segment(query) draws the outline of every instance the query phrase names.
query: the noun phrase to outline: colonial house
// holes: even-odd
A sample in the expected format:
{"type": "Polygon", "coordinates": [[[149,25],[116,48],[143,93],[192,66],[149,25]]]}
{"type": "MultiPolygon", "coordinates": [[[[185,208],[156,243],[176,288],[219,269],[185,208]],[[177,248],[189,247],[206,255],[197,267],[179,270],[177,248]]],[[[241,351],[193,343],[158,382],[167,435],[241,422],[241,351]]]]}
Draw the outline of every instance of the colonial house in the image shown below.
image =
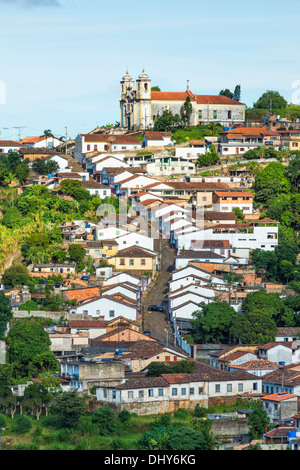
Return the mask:
{"type": "Polygon", "coordinates": [[[233,209],[238,208],[242,210],[246,214],[252,214],[253,210],[253,194],[247,191],[215,191],[212,197],[213,211],[220,212],[228,212],[232,213],[233,209]]]}
{"type": "Polygon", "coordinates": [[[152,131],[146,131],[143,136],[143,146],[146,147],[150,146],[151,147],[161,147],[169,145],[174,145],[174,143],[171,138],[172,136],[172,132],[152,131]]]}
{"type": "Polygon", "coordinates": [[[269,395],[263,396],[262,398],[263,408],[267,413],[271,423],[275,423],[278,421],[290,419],[294,415],[298,413],[298,396],[287,392],[279,392],[269,395]]]}
{"type": "Polygon", "coordinates": [[[78,313],[96,318],[103,317],[107,321],[117,317],[122,316],[129,320],[136,321],[138,308],[137,307],[137,303],[126,297],[126,298],[119,294],[111,296],[105,294],[84,301],[79,303],[74,307],[70,307],[69,310],[70,314],[78,314],[78,313]]]}
{"type": "Polygon", "coordinates": [[[266,146],[271,146],[278,150],[280,146],[280,135],[277,131],[269,130],[266,128],[242,127],[238,127],[221,132],[221,137],[219,145],[219,152],[222,155],[242,155],[249,150],[255,148],[266,146]]]}
{"type": "Polygon", "coordinates": [[[129,271],[148,272],[153,274],[156,270],[157,266],[157,253],[143,249],[135,245],[130,247],[119,250],[117,254],[111,257],[107,258],[108,263],[113,265],[115,270],[118,271],[122,270],[129,271]]]}
{"type": "Polygon", "coordinates": [[[198,404],[206,407],[218,402],[219,403],[225,402],[225,400],[241,398],[244,396],[257,396],[261,391],[261,379],[255,378],[249,374],[245,373],[233,373],[221,371],[213,371],[207,366],[202,365],[203,372],[199,372],[192,374],[164,374],[159,377],[148,377],[133,379],[129,379],[116,387],[97,387],[97,400],[104,404],[107,404],[114,407],[120,411],[124,409],[141,415],[174,412],[177,408],[193,409],[198,404]]]}
{"type": "Polygon", "coordinates": [[[238,370],[243,370],[254,375],[262,377],[263,376],[278,369],[280,367],[279,364],[267,360],[259,359],[254,359],[244,363],[238,365],[236,364],[232,361],[229,366],[229,370],[231,371],[238,370]]]}
{"type": "Polygon", "coordinates": [[[286,365],[295,364],[300,362],[300,349],[296,341],[290,342],[281,342],[275,341],[260,345],[258,352],[258,357],[270,360],[270,361],[278,363],[281,365],[286,365]]]}
{"type": "Polygon", "coordinates": [[[20,143],[29,147],[38,148],[54,148],[59,146],[63,143],[62,142],[59,138],[52,136],[40,135],[42,136],[33,136],[27,137],[21,140],[20,143]]]}
{"type": "Polygon", "coordinates": [[[30,272],[30,275],[36,277],[47,277],[53,275],[59,275],[63,277],[66,277],[72,274],[75,274],[76,270],[75,272],[76,263],[62,264],[54,264],[48,263],[50,264],[34,264],[30,272]]]}
{"type": "Polygon", "coordinates": [[[105,286],[112,285],[120,283],[124,283],[133,284],[140,288],[142,292],[143,291],[146,290],[151,280],[151,276],[144,275],[131,271],[130,272],[122,271],[116,272],[118,271],[114,271],[112,276],[104,281],[103,284],[105,286]]]}
{"type": "Polygon", "coordinates": [[[116,386],[124,381],[125,373],[125,366],[121,361],[115,360],[102,362],[84,361],[79,361],[61,362],[60,367],[60,377],[68,380],[70,389],[75,389],[80,393],[88,393],[91,388],[95,386],[116,386]]]}
{"type": "Polygon", "coordinates": [[[22,144],[19,142],[14,141],[10,140],[0,140],[0,153],[5,154],[7,154],[13,152],[18,152],[21,147],[22,149],[22,144]]]}
{"type": "Polygon", "coordinates": [[[111,188],[108,186],[100,183],[94,180],[90,179],[90,180],[82,182],[82,187],[88,191],[89,192],[91,196],[97,196],[101,199],[104,199],[111,196],[111,188]]]}

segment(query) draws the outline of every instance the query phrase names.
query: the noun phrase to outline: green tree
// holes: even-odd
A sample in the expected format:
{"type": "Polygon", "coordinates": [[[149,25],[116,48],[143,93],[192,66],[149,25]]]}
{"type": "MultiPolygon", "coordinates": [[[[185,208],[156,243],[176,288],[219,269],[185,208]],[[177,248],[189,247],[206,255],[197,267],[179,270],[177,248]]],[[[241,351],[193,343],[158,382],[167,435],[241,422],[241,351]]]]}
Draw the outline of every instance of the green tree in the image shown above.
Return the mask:
{"type": "Polygon", "coordinates": [[[288,193],[291,188],[291,184],[286,175],[286,168],[281,164],[276,162],[272,162],[256,175],[255,180],[254,187],[256,192],[255,197],[256,201],[260,202],[264,204],[268,202],[273,200],[279,194],[284,193],[288,193]]]}
{"type": "Polygon", "coordinates": [[[190,124],[190,120],[193,112],[193,109],[190,97],[188,95],[184,103],[181,108],[180,115],[181,113],[181,118],[184,126],[186,126],[190,124]]]}
{"type": "Polygon", "coordinates": [[[277,333],[277,326],[271,314],[266,311],[257,309],[247,313],[237,315],[234,325],[230,329],[231,336],[237,340],[241,344],[263,344],[272,341],[274,341],[277,333]]]}
{"type": "Polygon", "coordinates": [[[64,391],[56,394],[50,405],[50,409],[52,413],[58,415],[62,423],[63,427],[72,429],[76,427],[79,421],[80,417],[84,415],[86,411],[86,405],[84,397],[78,394],[77,390],[71,390],[69,391],[64,391]]]}
{"type": "Polygon", "coordinates": [[[272,109],[277,109],[286,108],[287,106],[287,101],[280,95],[278,91],[268,90],[253,104],[254,109],[255,108],[266,109],[270,107],[270,105],[272,109]]]}
{"type": "Polygon", "coordinates": [[[229,97],[227,98],[233,99],[233,94],[227,87],[226,89],[222,89],[219,93],[219,95],[229,97]]]}
{"type": "Polygon", "coordinates": [[[10,288],[18,286],[30,285],[31,283],[31,278],[28,270],[26,266],[22,264],[18,264],[16,263],[11,266],[4,271],[2,278],[2,282],[5,286],[5,288],[10,288]]]}
{"type": "Polygon", "coordinates": [[[202,450],[207,450],[206,443],[203,433],[197,430],[186,427],[174,427],[169,434],[167,442],[167,450],[177,451],[202,450]]]}
{"type": "Polygon", "coordinates": [[[17,207],[13,206],[7,210],[4,214],[2,220],[2,224],[9,228],[17,228],[21,226],[23,221],[23,217],[21,213],[18,209],[17,207]]]}
{"type": "Polygon", "coordinates": [[[92,419],[92,423],[96,424],[98,427],[98,433],[103,436],[113,434],[116,430],[117,427],[116,418],[115,414],[112,409],[108,406],[104,406],[97,408],[98,409],[93,412],[91,419],[92,419]]]}
{"type": "Polygon", "coordinates": [[[13,316],[9,298],[7,297],[2,293],[0,293],[0,340],[4,339],[7,328],[8,322],[12,319],[12,315],[13,316]]]}
{"type": "Polygon", "coordinates": [[[248,418],[248,425],[250,426],[249,435],[251,439],[252,440],[261,438],[266,431],[266,428],[270,428],[270,421],[267,412],[261,407],[256,407],[251,413],[248,418]]]}
{"type": "Polygon", "coordinates": [[[236,314],[235,310],[226,303],[224,302],[219,301],[215,302],[212,302],[206,305],[202,305],[202,310],[195,311],[192,315],[194,320],[191,320],[192,328],[192,335],[195,341],[201,343],[228,343],[230,338],[230,329],[234,322],[236,314]]]}
{"type": "Polygon", "coordinates": [[[42,322],[35,319],[15,319],[6,337],[7,349],[7,358],[9,363],[14,363],[23,377],[26,377],[29,373],[37,376],[37,368],[35,363],[39,361],[39,357],[45,353],[50,352],[50,348],[51,342],[48,334],[45,330],[42,322]]]}
{"type": "Polygon", "coordinates": [[[164,110],[162,114],[155,117],[154,122],[153,130],[156,131],[172,131],[182,125],[180,116],[177,114],[173,115],[172,111],[164,110]]]}
{"type": "Polygon", "coordinates": [[[80,245],[74,244],[70,244],[68,250],[69,257],[71,261],[73,261],[77,263],[80,263],[84,258],[86,253],[84,248],[80,245]]]}
{"type": "Polygon", "coordinates": [[[241,97],[241,87],[240,85],[236,85],[234,91],[233,95],[233,99],[237,101],[240,101],[241,97]]]}
{"type": "Polygon", "coordinates": [[[277,327],[282,326],[294,326],[295,322],[292,309],[286,306],[284,302],[277,293],[267,293],[264,289],[260,289],[260,290],[248,293],[243,302],[241,307],[242,311],[246,314],[257,311],[264,312],[271,315],[277,327]]]}

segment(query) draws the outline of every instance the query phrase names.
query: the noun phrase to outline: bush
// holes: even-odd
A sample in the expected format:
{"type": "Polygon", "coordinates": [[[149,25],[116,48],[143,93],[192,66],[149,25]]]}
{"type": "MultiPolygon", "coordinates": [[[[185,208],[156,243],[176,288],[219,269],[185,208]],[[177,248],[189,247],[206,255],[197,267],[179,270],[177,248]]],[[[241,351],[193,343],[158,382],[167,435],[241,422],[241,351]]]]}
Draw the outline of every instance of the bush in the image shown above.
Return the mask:
{"type": "Polygon", "coordinates": [[[11,427],[12,431],[16,433],[17,434],[25,434],[30,431],[31,427],[32,429],[32,424],[31,420],[27,416],[19,415],[13,419],[11,427]]]}

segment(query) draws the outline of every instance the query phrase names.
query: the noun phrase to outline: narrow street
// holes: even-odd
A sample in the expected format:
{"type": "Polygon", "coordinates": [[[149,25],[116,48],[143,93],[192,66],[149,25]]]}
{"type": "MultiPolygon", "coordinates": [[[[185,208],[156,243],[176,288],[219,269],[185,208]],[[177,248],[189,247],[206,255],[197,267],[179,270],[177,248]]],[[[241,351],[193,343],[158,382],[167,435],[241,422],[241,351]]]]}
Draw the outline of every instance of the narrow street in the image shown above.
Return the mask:
{"type": "Polygon", "coordinates": [[[150,291],[142,302],[142,306],[144,318],[144,330],[149,329],[152,336],[166,344],[173,345],[172,333],[166,309],[167,304],[166,301],[166,295],[168,292],[168,282],[174,268],[174,260],[175,254],[174,249],[170,247],[168,240],[159,240],[158,242],[161,256],[160,271],[158,276],[150,291]],[[164,312],[148,311],[148,307],[153,304],[160,306],[164,308],[164,312]]]}

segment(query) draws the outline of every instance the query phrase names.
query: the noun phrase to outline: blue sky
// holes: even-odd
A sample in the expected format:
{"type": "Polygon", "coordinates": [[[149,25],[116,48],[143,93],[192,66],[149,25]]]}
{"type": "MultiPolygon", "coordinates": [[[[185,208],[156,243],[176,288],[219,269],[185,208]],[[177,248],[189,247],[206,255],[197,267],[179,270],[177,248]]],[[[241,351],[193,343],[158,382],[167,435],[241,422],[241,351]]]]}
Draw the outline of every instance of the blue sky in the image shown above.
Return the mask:
{"type": "Polygon", "coordinates": [[[13,127],[22,126],[21,137],[40,134],[46,129],[50,129],[58,136],[64,135],[66,125],[69,136],[74,137],[80,132],[87,132],[99,125],[119,121],[119,98],[120,80],[127,68],[135,80],[144,67],[152,80],[152,85],[159,85],[163,91],[184,91],[188,80],[192,91],[199,94],[218,94],[221,89],[226,88],[233,90],[236,84],[240,84],[242,91],[241,100],[249,106],[267,89],[279,91],[289,102],[293,102],[294,83],[300,80],[299,24],[300,16],[298,0],[290,0],[284,9],[284,2],[275,0],[271,3],[254,0],[250,2],[215,0],[211,2],[199,0],[186,3],[176,0],[152,0],[148,2],[135,0],[106,2],[93,0],[0,0],[0,84],[5,84],[5,103],[0,104],[0,132],[3,127],[3,138],[13,138],[13,127]]]}

